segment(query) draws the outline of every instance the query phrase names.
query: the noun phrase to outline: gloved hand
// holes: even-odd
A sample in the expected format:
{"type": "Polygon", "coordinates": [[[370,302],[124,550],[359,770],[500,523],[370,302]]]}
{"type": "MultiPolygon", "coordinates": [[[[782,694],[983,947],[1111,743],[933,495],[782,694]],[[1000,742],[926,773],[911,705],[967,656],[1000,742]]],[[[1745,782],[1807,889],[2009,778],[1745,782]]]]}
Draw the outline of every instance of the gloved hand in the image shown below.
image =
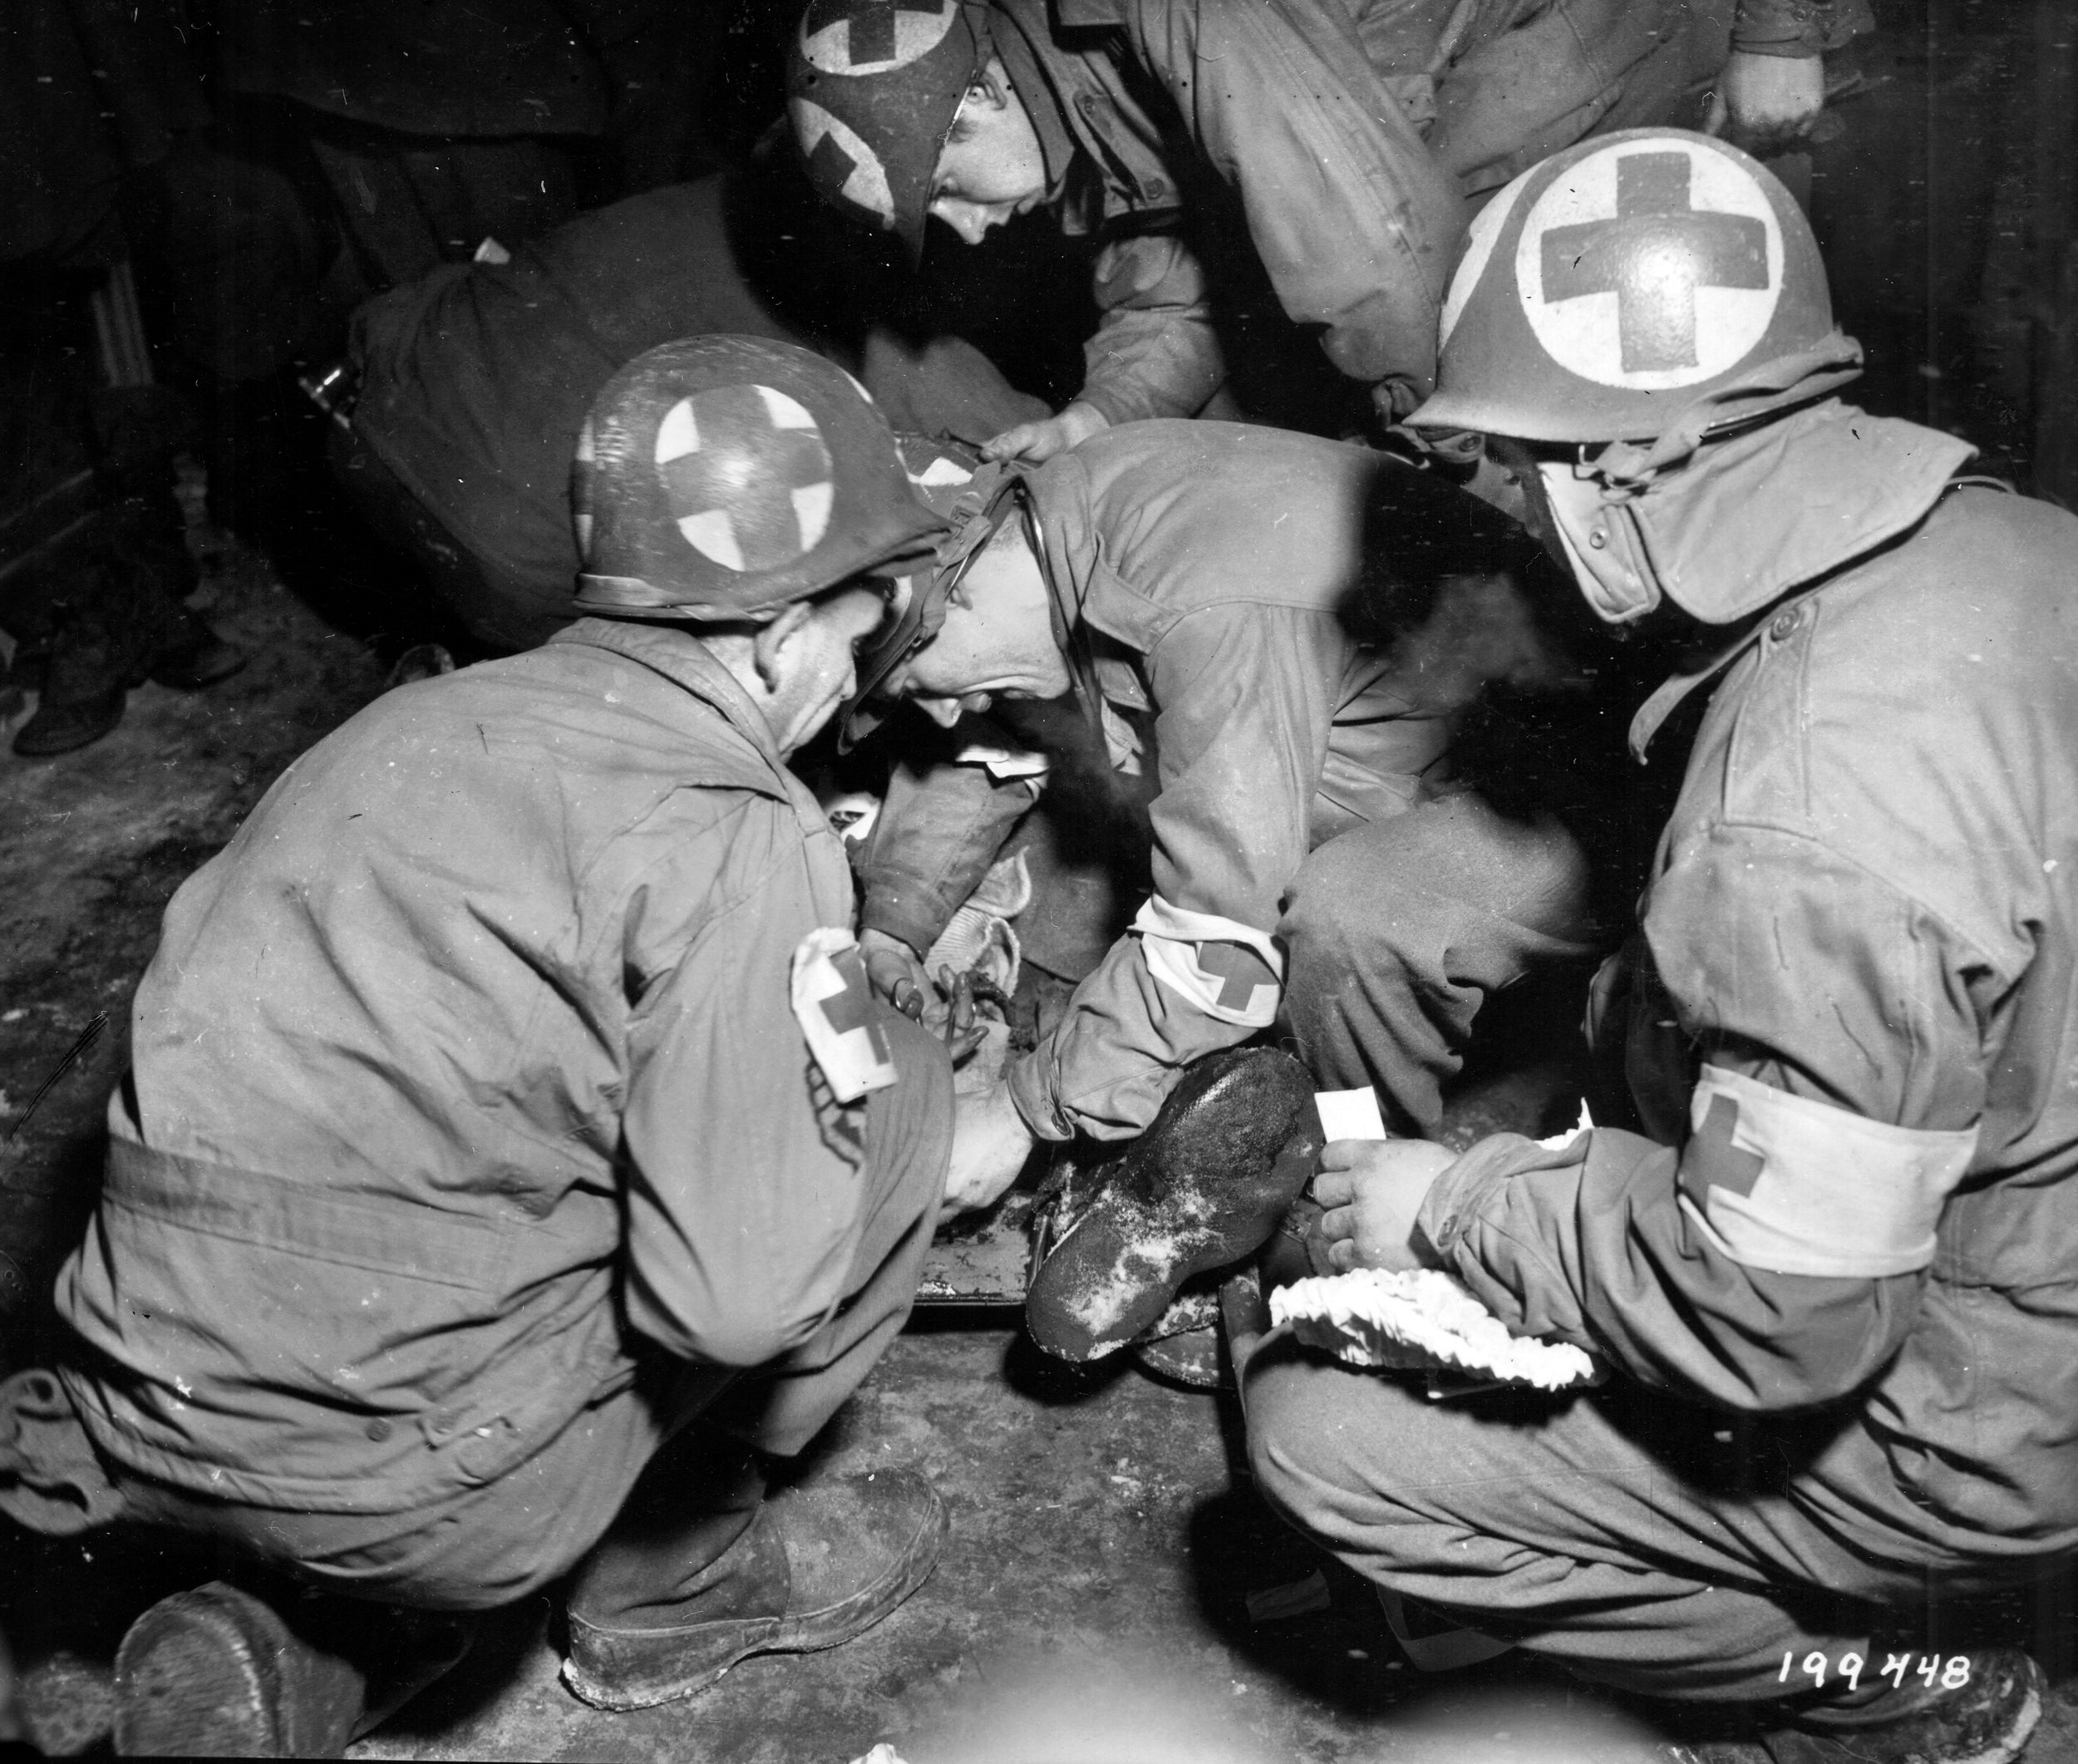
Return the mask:
{"type": "Polygon", "coordinates": [[[1824,107],[1825,77],[1823,57],[1779,56],[1735,52],[1727,59],[1712,95],[1704,130],[1760,158],[1794,148],[1808,136],[1824,107]]]}
{"type": "Polygon", "coordinates": [[[1017,460],[1032,464],[1041,463],[1111,426],[1108,418],[1093,406],[1078,401],[1071,402],[1052,418],[1017,425],[987,441],[982,450],[984,459],[992,461],[1017,460]]]}

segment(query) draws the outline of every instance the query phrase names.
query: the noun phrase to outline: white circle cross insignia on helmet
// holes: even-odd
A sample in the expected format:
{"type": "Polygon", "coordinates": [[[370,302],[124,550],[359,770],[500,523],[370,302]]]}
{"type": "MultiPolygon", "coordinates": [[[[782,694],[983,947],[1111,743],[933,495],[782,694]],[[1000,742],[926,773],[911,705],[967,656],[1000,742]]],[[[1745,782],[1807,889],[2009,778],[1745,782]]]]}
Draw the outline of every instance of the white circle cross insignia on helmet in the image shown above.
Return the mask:
{"type": "Polygon", "coordinates": [[[574,459],[573,495],[574,530],[581,563],[588,565],[591,558],[594,519],[591,506],[593,490],[590,479],[596,463],[596,436],[593,421],[588,414],[581,427],[574,459]]]}
{"type": "Polygon", "coordinates": [[[1517,244],[1516,281],[1524,313],[1541,345],[1563,368],[1601,385],[1643,391],[1672,390],[1699,383],[1729,370],[1755,346],[1767,330],[1782,293],[1784,253],[1780,227],[1767,196],[1752,175],[1731,157],[1677,139],[1616,144],[1579,160],[1540,195],[1525,220],[1517,244]]]}
{"type": "Polygon", "coordinates": [[[790,118],[812,179],[833,202],[851,208],[865,224],[884,229],[893,225],[896,218],[895,204],[886,170],[874,150],[847,124],[811,100],[797,96],[789,101],[790,118]]]}
{"type": "Polygon", "coordinates": [[[672,515],[685,540],[708,559],[735,572],[780,568],[815,547],[828,528],[835,495],[832,456],[810,411],[787,394],[762,384],[716,387],[681,398],[667,411],[657,431],[653,457],[669,498],[672,515]]]}
{"type": "Polygon", "coordinates": [[[805,11],[800,26],[800,52],[805,60],[821,72],[857,76],[882,74],[912,62],[936,47],[950,29],[957,16],[958,0],[942,0],[942,4],[916,3],[916,0],[816,0],[805,11]]]}

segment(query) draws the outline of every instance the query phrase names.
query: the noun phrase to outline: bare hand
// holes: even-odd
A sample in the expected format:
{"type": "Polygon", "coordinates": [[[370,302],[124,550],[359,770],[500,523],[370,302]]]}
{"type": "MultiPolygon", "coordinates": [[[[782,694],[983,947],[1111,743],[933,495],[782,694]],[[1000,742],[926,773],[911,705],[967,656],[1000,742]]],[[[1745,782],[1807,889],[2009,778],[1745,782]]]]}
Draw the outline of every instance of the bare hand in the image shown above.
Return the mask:
{"type": "Polygon", "coordinates": [[[1007,1085],[999,1081],[982,1090],[961,1094],[956,1083],[956,1123],[944,1192],[944,1210],[949,1213],[990,1205],[1009,1188],[1024,1166],[1036,1141],[1012,1101],[1007,1085]]]}
{"type": "Polygon", "coordinates": [[[1445,1146],[1421,1140],[1345,1140],[1329,1142],[1321,1153],[1321,1172],[1312,1185],[1313,1197],[1328,1210],[1321,1221],[1331,1263],[1339,1270],[1372,1268],[1405,1272],[1425,1265],[1411,1242],[1417,1214],[1435,1178],[1456,1159],[1445,1146]]]}
{"type": "Polygon", "coordinates": [[[1109,419],[1093,406],[1079,402],[1071,402],[1051,419],[1018,425],[996,436],[982,446],[983,458],[994,461],[1014,459],[1033,464],[1044,462],[1110,426],[1109,419]]]}
{"type": "Polygon", "coordinates": [[[859,933],[859,941],[870,990],[899,1012],[937,1032],[946,1032],[948,1006],[929,980],[922,960],[907,944],[885,932],[869,929],[859,933]]]}
{"type": "Polygon", "coordinates": [[[1824,107],[1825,76],[1822,57],[1771,56],[1736,52],[1729,57],[1719,76],[1705,126],[1706,133],[1723,137],[1747,152],[1763,157],[1788,150],[1805,139],[1824,107]]]}

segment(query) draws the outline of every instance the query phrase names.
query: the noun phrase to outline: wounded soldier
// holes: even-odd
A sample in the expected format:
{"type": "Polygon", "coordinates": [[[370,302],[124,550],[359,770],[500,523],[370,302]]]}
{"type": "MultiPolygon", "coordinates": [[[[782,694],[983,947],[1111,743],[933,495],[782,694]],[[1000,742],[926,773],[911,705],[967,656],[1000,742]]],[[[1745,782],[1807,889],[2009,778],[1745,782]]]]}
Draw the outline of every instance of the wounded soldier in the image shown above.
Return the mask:
{"type": "MultiPolygon", "coordinates": [[[[1840,402],[1862,353],[1833,326],[1824,269],[1805,222],[1775,180],[1738,151],[1696,135],[1640,132],[1568,150],[1524,175],[1481,215],[1445,312],[1439,392],[1415,422],[1484,432],[1524,519],[1603,619],[1665,655],[1666,682],[1637,710],[1633,751],[1684,774],[1628,949],[1596,987],[1593,1032],[1628,1082],[1596,1108],[1601,1124],[1557,1148],[1501,1134],[1457,1155],[1419,1141],[1334,1146],[1320,1186],[1337,1267],[1448,1274],[1513,1331],[1587,1350],[1609,1374],[1600,1390],[1437,1404],[1399,1383],[1312,1357],[1287,1333],[1265,1337],[1243,1371],[1252,1462],[1263,1490],[1296,1524],[1396,1599],[1628,1693],[1741,1707],[1775,1759],[1999,1762],[2017,1756],[2041,1711],[2041,1673],[2015,1648],[1959,1649],[1927,1624],[1942,1602],[2020,1586],[2067,1563],[2078,1540],[2078,527],[2069,515],[1966,476],[1967,444],[1840,402]]],[[[1742,1740],[1687,1756],[1757,1757],[1742,1740]]]]}
{"type": "MultiPolygon", "coordinates": [[[[1267,1049],[1215,1060],[1282,1021],[1313,1081],[1332,1088],[1376,1085],[1401,1131],[1434,1131],[1474,1013],[1492,992],[1601,953],[1588,911],[1586,860],[1558,818],[1505,819],[1451,774],[1453,718],[1475,685],[1371,619],[1412,554],[1477,571],[1506,557],[1492,511],[1441,480],[1370,449],[1222,421],[1125,425],[1030,471],[984,466],[952,504],[954,528],[889,637],[861,660],[861,691],[912,702],[948,727],[1002,699],[1073,697],[1112,767],[1151,772],[1151,895],[1040,1038],[981,1101],[971,1165],[957,1157],[951,1188],[972,1205],[1002,1191],[1040,1141],[1135,1141],[1037,1281],[1027,1316],[1042,1346],[1077,1360],[1118,1348],[1157,1318],[1183,1279],[1234,1261],[1264,1241],[1312,1173],[1313,1145],[1278,1155],[1313,1086],[1288,1055],[1267,1049]],[[1178,1200],[1143,1233],[1124,1217],[1173,1176],[1203,1195],[1187,1229],[1177,1228],[1178,1200]],[[1218,1163],[1160,1174],[1205,1111],[1230,1138],[1218,1163]],[[1101,1318],[1086,1309],[1093,1283],[1120,1295],[1101,1318]]],[[[862,865],[861,941],[878,988],[901,1003],[931,996],[919,960],[1034,799],[1032,779],[972,765],[898,766],[862,865]]],[[[1527,628],[1499,666],[1533,673],[1549,663],[1527,628]]]]}

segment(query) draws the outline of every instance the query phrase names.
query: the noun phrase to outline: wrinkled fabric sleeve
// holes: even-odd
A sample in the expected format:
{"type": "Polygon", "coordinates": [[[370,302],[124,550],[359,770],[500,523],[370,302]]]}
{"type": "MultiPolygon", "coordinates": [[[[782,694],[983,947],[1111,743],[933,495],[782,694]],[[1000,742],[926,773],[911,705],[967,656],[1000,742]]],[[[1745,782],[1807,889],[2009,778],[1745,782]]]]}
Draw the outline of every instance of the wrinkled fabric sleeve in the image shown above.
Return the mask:
{"type": "Polygon", "coordinates": [[[1347,8],[1337,0],[1134,0],[1122,9],[1150,69],[1169,90],[1207,160],[1240,195],[1254,247],[1292,320],[1325,327],[1322,347],[1340,372],[1366,384],[1393,382],[1411,396],[1431,390],[1441,303],[1467,222],[1463,200],[1397,103],[1377,85],[1347,8]]]}
{"type": "Polygon", "coordinates": [[[982,352],[963,338],[941,335],[915,342],[883,325],[869,328],[863,347],[859,376],[892,429],[930,436],[946,435],[977,445],[1017,424],[1045,420],[1050,412],[1044,401],[1016,389],[982,352]]]}
{"type": "MultiPolygon", "coordinates": [[[[742,1368],[762,1364],[809,1340],[840,1301],[859,1232],[863,1188],[857,1168],[835,1148],[810,1090],[811,1056],[789,1000],[794,949],[817,924],[815,910],[798,884],[800,830],[790,806],[760,798],[748,801],[726,833],[740,855],[731,894],[714,903],[677,961],[645,985],[629,1029],[628,1094],[623,1123],[628,1204],[625,1302],[629,1321],[642,1334],[685,1359],[742,1368]]],[[[675,911],[673,866],[666,859],[644,884],[662,911],[675,911]]]]}
{"type": "MultiPolygon", "coordinates": [[[[1924,1269],[1868,1278],[1777,1272],[1733,1258],[1682,1199],[1682,1170],[1696,1141],[1676,1149],[1615,1129],[1595,1129],[1556,1153],[1508,1135],[1480,1141],[1440,1175],[1426,1198],[1418,1224],[1435,1258],[1519,1333],[1554,1334],[1604,1352],[1634,1379],[1734,1409],[1773,1412],[1815,1406],[1849,1396],[1882,1369],[1905,1338],[1924,1283],[1924,1269]]],[[[1972,1127],[1982,1109],[1987,1074],[1970,984],[1982,964],[1966,944],[1930,912],[1813,841],[1775,830],[1717,826],[1656,884],[1645,929],[1684,1036],[1699,1059],[1809,1103],[1934,1135],[1972,1127]]],[[[1828,1170],[1797,1170],[1822,1228],[1828,1170]]]]}
{"type": "MultiPolygon", "coordinates": [[[[1278,922],[1283,896],[1307,853],[1311,806],[1325,758],[1347,640],[1329,613],[1233,602],[1194,611],[1166,632],[1145,659],[1146,676],[1155,704],[1160,790],[1150,808],[1155,894],[1170,906],[1270,933],[1278,922]]],[[[1010,1073],[1011,1092],[1027,1122],[1041,1136],[1063,1140],[1078,1130],[1101,1140],[1129,1137],[1145,1129],[1188,1062],[1245,1039],[1253,1029],[1210,1016],[1155,978],[1139,935],[1119,941],[1077,988],[1061,1022],[1010,1073]]]]}
{"type": "Polygon", "coordinates": [[[1086,346],[1086,376],[1077,399],[1097,409],[1115,426],[1140,419],[1194,416],[1224,385],[1227,373],[1209,304],[1203,269],[1184,239],[1174,233],[1150,232],[1111,239],[1099,252],[1093,268],[1093,294],[1101,315],[1098,328],[1086,346]]]}
{"type": "MultiPolygon", "coordinates": [[[[904,753],[892,763],[886,795],[859,867],[861,893],[860,929],[880,930],[904,942],[920,955],[928,951],[984,876],[1037,795],[1035,781],[1020,776],[996,781],[984,765],[954,761],[958,742],[904,753]]],[[[966,742],[1011,746],[1017,744],[979,717],[963,717],[957,732],[966,742]]]]}
{"type": "Polygon", "coordinates": [[[1856,37],[1875,28],[1869,0],[1738,0],[1731,43],[1734,52],[1793,57],[1810,57],[1830,53],[1844,47],[1856,37]]]}

